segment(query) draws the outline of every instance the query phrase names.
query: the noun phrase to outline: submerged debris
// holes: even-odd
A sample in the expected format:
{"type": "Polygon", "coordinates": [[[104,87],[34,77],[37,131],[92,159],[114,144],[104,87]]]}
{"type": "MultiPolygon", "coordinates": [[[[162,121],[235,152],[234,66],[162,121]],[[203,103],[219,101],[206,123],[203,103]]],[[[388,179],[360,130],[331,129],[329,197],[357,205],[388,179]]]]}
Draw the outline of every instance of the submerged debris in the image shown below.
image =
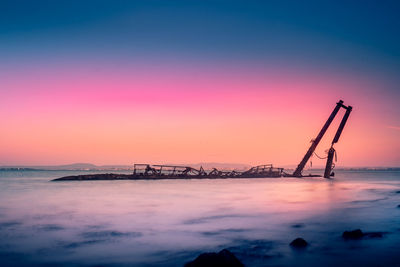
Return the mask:
{"type": "Polygon", "coordinates": [[[382,232],[368,232],[364,233],[359,229],[355,229],[357,230],[347,231],[343,232],[342,236],[344,239],[348,239],[357,240],[363,238],[382,238],[384,233],[382,232]]]}
{"type": "Polygon", "coordinates": [[[237,259],[233,253],[226,249],[225,249],[217,253],[204,253],[200,255],[194,260],[185,264],[184,266],[187,267],[244,267],[244,265],[237,259]]]}

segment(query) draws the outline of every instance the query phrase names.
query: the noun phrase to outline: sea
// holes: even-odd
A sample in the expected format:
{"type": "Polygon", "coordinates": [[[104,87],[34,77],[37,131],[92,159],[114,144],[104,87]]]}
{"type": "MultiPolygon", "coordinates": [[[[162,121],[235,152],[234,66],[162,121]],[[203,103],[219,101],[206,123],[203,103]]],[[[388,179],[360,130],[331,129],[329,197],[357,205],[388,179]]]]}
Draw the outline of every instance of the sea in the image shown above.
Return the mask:
{"type": "Polygon", "coordinates": [[[400,266],[400,169],[356,169],[350,170],[336,170],[335,178],[277,178],[162,180],[78,181],[52,182],[55,178],[70,175],[94,173],[96,171],[58,171],[14,170],[0,171],[0,266],[182,266],[204,252],[217,252],[227,248],[246,266],[400,266]],[[380,233],[355,240],[347,240],[342,237],[342,232],[359,229],[366,233],[380,233]],[[290,246],[291,241],[300,237],[308,242],[307,248],[297,249],[290,246]]]}

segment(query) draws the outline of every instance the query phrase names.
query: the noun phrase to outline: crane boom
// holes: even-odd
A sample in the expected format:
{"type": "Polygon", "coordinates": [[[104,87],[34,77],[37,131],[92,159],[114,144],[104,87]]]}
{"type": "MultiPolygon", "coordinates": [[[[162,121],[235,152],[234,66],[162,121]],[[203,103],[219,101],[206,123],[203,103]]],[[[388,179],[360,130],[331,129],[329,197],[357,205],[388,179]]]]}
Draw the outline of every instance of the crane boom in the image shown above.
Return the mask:
{"type": "Polygon", "coordinates": [[[331,123],[335,117],[339,110],[343,105],[343,101],[341,100],[340,100],[332,112],[330,116],[315,139],[313,140],[311,145],[307,152],[304,156],[302,160],[297,167],[293,174],[293,176],[297,177],[301,177],[302,176],[302,172],[306,164],[314,152],[317,146],[321,140],[331,123]]]}
{"type": "Polygon", "coordinates": [[[347,106],[349,107],[344,106],[342,107],[346,109],[346,112],[342,120],[340,125],[339,126],[335,136],[332,142],[332,146],[335,143],[337,143],[343,130],[345,125],[352,110],[352,106],[347,106]]]}
{"type": "Polygon", "coordinates": [[[333,138],[331,146],[328,152],[327,160],[325,169],[324,173],[324,177],[326,178],[330,178],[334,164],[333,166],[333,158],[336,152],[333,146],[336,142],[337,143],[343,130],[345,125],[352,110],[352,106],[345,107],[347,106],[343,106],[346,110],[346,112],[339,126],[334,138],[333,138]]]}

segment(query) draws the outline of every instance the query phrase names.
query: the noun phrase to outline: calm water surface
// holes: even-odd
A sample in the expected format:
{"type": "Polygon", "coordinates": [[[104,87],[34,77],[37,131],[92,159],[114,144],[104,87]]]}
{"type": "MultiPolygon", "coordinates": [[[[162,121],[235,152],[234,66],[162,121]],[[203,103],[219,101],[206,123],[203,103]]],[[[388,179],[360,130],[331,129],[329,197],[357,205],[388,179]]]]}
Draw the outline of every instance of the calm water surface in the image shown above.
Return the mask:
{"type": "Polygon", "coordinates": [[[336,179],[328,180],[322,178],[302,179],[293,178],[271,179],[172,180],[156,181],[106,181],[48,182],[52,179],[81,172],[39,171],[2,171],[0,175],[0,260],[2,266],[48,265],[73,266],[99,265],[104,266],[180,266],[193,259],[200,253],[228,248],[247,266],[291,266],[295,265],[314,266],[362,266],[400,266],[398,250],[400,240],[400,197],[400,171],[338,171],[336,179]],[[383,238],[346,241],[341,238],[342,231],[359,228],[368,231],[385,231],[383,238]],[[288,244],[296,237],[304,237],[311,245],[303,251],[291,249],[288,244]]]}

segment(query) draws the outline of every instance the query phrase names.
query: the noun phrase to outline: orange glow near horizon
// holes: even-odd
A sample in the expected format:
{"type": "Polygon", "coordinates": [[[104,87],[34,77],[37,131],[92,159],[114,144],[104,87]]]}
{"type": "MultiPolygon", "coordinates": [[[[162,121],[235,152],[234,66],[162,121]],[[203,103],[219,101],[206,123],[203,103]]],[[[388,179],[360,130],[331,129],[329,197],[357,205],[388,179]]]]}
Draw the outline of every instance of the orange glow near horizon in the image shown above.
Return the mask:
{"type": "MultiPolygon", "coordinates": [[[[49,69],[23,73],[18,77],[1,77],[3,85],[8,91],[0,101],[3,128],[0,135],[0,165],[31,165],[64,164],[76,162],[88,162],[96,164],[130,164],[137,162],[186,164],[204,162],[244,163],[253,165],[267,163],[278,165],[296,165],[309,147],[309,141],[315,137],[339,99],[343,99],[346,105],[352,105],[354,109],[339,142],[336,146],[338,153],[338,166],[400,166],[400,133],[394,113],[388,107],[396,100],[380,93],[380,81],[368,79],[354,79],[350,76],[330,76],[326,74],[294,73],[287,70],[269,70],[245,71],[172,68],[160,68],[150,71],[135,69],[93,71],[68,69],[54,71],[49,69]]],[[[344,113],[341,110],[316,152],[323,155],[330,143],[344,113]]],[[[314,160],[314,165],[324,165],[323,161],[314,160]]]]}

